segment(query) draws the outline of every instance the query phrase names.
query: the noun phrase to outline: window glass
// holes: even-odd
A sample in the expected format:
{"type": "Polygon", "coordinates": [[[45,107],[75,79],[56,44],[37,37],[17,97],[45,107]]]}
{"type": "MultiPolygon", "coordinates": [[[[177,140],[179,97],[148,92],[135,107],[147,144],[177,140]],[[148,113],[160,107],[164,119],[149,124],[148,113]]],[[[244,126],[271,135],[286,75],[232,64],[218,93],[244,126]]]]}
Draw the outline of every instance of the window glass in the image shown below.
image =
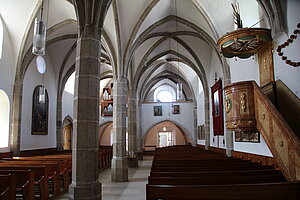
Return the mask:
{"type": "Polygon", "coordinates": [[[164,90],[160,91],[157,95],[157,99],[161,102],[172,102],[172,96],[171,92],[164,90]]]}
{"type": "Polygon", "coordinates": [[[10,106],[9,99],[6,93],[2,90],[0,90],[0,131],[0,148],[3,148],[8,147],[9,137],[9,114],[10,106]]]}

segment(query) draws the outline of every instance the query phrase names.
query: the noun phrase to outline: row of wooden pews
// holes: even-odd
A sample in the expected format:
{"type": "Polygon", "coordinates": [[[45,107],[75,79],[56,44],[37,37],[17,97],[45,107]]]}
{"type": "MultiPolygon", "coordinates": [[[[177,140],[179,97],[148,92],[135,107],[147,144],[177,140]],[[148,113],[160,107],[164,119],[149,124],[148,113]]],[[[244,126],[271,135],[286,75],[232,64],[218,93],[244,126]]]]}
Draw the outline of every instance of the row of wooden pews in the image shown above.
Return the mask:
{"type": "Polygon", "coordinates": [[[300,182],[287,182],[280,171],[273,169],[273,166],[264,166],[259,163],[254,163],[247,160],[226,157],[226,156],[187,145],[175,146],[161,148],[157,148],[155,152],[150,174],[146,188],[146,200],[199,200],[203,199],[208,200],[234,200],[270,199],[275,200],[287,199],[291,200],[300,198],[300,182]]]}
{"type": "MultiPolygon", "coordinates": [[[[55,197],[63,193],[68,191],[69,185],[71,183],[72,171],[72,156],[70,152],[68,153],[59,153],[48,155],[40,155],[21,157],[16,157],[2,158],[0,161],[0,200],[2,199],[9,200],[19,198],[19,197],[25,200],[32,200],[37,199],[46,200],[51,197],[55,197]]],[[[99,172],[111,166],[112,151],[111,147],[100,147],[99,150],[99,172]]]]}

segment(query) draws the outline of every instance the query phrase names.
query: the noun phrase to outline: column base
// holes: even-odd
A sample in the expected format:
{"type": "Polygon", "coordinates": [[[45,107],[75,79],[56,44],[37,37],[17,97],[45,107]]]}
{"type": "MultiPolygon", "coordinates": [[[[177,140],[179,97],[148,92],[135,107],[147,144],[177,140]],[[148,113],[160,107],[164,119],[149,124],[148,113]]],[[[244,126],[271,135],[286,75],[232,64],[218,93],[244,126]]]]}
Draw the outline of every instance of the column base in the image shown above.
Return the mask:
{"type": "Polygon", "coordinates": [[[73,183],[69,186],[69,199],[72,200],[100,200],[102,199],[101,192],[101,184],[100,182],[96,182],[94,183],[82,185],[78,185],[78,186],[73,183]]]}
{"type": "Polygon", "coordinates": [[[232,153],[233,149],[231,148],[227,148],[226,151],[226,156],[228,157],[232,157],[232,153]]]}
{"type": "Polygon", "coordinates": [[[138,168],[138,159],[136,158],[128,158],[128,167],[131,168],[138,168]]]}
{"type": "Polygon", "coordinates": [[[128,163],[127,158],[114,158],[112,159],[111,176],[111,180],[114,182],[127,182],[128,180],[128,163]]]}

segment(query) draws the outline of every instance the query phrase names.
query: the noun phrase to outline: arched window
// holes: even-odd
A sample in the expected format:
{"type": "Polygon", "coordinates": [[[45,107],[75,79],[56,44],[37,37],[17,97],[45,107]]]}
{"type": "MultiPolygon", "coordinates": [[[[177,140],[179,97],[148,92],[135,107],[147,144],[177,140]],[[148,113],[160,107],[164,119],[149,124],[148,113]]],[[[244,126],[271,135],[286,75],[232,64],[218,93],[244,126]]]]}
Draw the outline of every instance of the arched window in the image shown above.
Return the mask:
{"type": "Polygon", "coordinates": [[[163,91],[158,92],[157,97],[156,96],[157,100],[159,100],[161,102],[172,102],[173,98],[172,93],[170,91],[166,90],[161,90],[163,91]]]}
{"type": "Polygon", "coordinates": [[[165,102],[171,102],[175,100],[176,100],[176,92],[172,86],[168,85],[162,85],[158,87],[157,87],[154,92],[154,101],[165,102]]]}
{"type": "Polygon", "coordinates": [[[43,86],[39,85],[34,90],[33,94],[32,113],[32,134],[35,135],[47,135],[48,133],[48,109],[49,103],[47,90],[43,86]]]}
{"type": "Polygon", "coordinates": [[[3,30],[2,18],[0,14],[0,60],[2,58],[2,54],[3,44],[3,39],[4,35],[3,30]]]}
{"type": "Polygon", "coordinates": [[[0,148],[8,148],[9,136],[9,120],[10,106],[9,99],[7,95],[4,91],[0,89],[0,139],[0,148]]]}
{"type": "Polygon", "coordinates": [[[68,92],[69,93],[74,95],[74,91],[75,79],[75,73],[74,71],[68,79],[65,85],[64,91],[68,92]]]}

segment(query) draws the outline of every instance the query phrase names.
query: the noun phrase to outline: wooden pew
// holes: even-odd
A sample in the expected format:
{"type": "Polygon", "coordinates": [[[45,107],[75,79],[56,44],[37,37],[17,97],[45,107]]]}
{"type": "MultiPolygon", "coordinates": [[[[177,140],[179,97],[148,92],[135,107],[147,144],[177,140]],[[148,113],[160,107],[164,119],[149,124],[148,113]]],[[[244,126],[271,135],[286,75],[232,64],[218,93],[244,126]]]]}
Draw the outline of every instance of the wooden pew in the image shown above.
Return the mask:
{"type": "Polygon", "coordinates": [[[206,176],[200,177],[202,176],[194,177],[153,177],[149,176],[148,179],[148,183],[152,185],[208,185],[229,184],[241,184],[262,183],[266,183],[281,182],[286,180],[282,177],[283,176],[277,175],[278,176],[271,174],[272,175],[265,174],[247,176],[245,173],[245,175],[227,176],[222,177],[218,176],[206,176]]]}
{"type": "Polygon", "coordinates": [[[40,156],[34,156],[29,158],[36,159],[42,159],[55,161],[56,160],[67,160],[67,167],[66,167],[69,173],[70,178],[71,177],[72,169],[72,158],[71,154],[58,154],[54,155],[40,156]]]}
{"type": "Polygon", "coordinates": [[[208,177],[215,176],[222,177],[241,176],[263,175],[271,175],[280,176],[283,178],[284,178],[280,171],[276,170],[272,170],[268,169],[269,170],[263,170],[259,169],[257,170],[248,170],[228,171],[210,171],[190,172],[150,172],[150,176],[153,177],[208,177]]]}
{"type": "MultiPolygon", "coordinates": [[[[66,191],[68,191],[68,187],[70,183],[70,176],[69,171],[71,167],[71,165],[67,162],[69,162],[68,160],[63,158],[59,158],[35,157],[13,157],[14,160],[20,160],[37,161],[43,161],[41,162],[49,161],[53,161],[58,163],[59,169],[59,175],[61,178],[63,186],[63,190],[66,191]]],[[[6,158],[5,160],[7,160],[6,158]]]]}
{"type": "Polygon", "coordinates": [[[59,177],[59,167],[57,162],[53,161],[38,161],[20,160],[9,159],[5,160],[0,160],[0,164],[17,165],[23,166],[30,165],[45,165],[48,169],[48,181],[50,181],[51,182],[53,187],[52,190],[54,195],[58,195],[60,194],[59,177]]]}
{"type": "Polygon", "coordinates": [[[40,194],[41,200],[45,200],[49,199],[49,194],[48,181],[47,176],[48,178],[48,168],[44,165],[21,165],[23,166],[19,165],[6,164],[0,163],[0,170],[24,170],[31,169],[34,173],[34,184],[38,189],[40,194]]]}
{"type": "Polygon", "coordinates": [[[12,173],[16,174],[16,192],[19,193],[19,191],[22,195],[22,198],[25,200],[34,200],[34,175],[33,171],[29,169],[27,170],[12,170],[14,169],[8,170],[1,170],[0,168],[0,174],[3,175],[12,173]]]}
{"type": "Polygon", "coordinates": [[[250,161],[248,160],[243,160],[235,158],[230,158],[226,159],[216,159],[198,160],[157,160],[159,159],[153,160],[152,165],[183,165],[181,164],[189,165],[204,164],[209,163],[213,164],[218,163],[250,163],[250,161]]]}
{"type": "Polygon", "coordinates": [[[226,166],[234,165],[245,166],[259,165],[262,166],[258,163],[255,163],[239,161],[224,162],[220,161],[222,162],[215,161],[213,162],[209,161],[211,162],[198,162],[192,163],[187,162],[187,163],[182,162],[174,163],[158,163],[160,164],[154,163],[153,162],[152,167],[190,167],[213,166],[219,165],[226,166]]]}
{"type": "Polygon", "coordinates": [[[160,199],[167,200],[233,200],[255,200],[281,200],[285,199],[292,200],[298,200],[300,193],[300,183],[285,182],[281,183],[254,184],[243,184],[221,185],[152,185],[146,184],[146,200],[156,200],[160,199]]]}
{"type": "Polygon", "coordinates": [[[191,171],[195,172],[206,171],[229,171],[242,170],[261,169],[273,169],[273,166],[263,166],[252,164],[254,165],[218,165],[212,166],[214,165],[208,165],[193,167],[151,167],[151,171],[154,172],[182,172],[191,171]]]}
{"type": "Polygon", "coordinates": [[[16,174],[7,174],[5,175],[0,175],[0,199],[3,200],[15,200],[16,198],[16,174]]]}

